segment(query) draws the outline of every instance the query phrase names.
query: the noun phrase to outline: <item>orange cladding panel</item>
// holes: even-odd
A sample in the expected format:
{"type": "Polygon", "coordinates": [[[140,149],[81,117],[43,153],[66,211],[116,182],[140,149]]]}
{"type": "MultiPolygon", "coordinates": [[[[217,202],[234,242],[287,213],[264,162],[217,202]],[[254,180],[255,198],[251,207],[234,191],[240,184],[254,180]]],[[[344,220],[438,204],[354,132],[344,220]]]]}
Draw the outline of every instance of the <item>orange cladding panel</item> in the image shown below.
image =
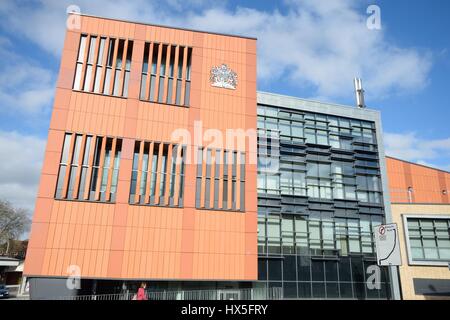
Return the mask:
{"type": "Polygon", "coordinates": [[[449,192],[450,194],[450,173],[448,172],[408,162],[393,158],[387,157],[387,168],[391,198],[391,202],[396,203],[423,203],[446,204],[450,203],[449,192]]]}
{"type": "MultiPolygon", "coordinates": [[[[245,152],[245,212],[198,210],[195,206],[197,168],[192,158],[198,146],[207,146],[209,142],[194,138],[196,121],[201,121],[202,130],[215,129],[225,137],[227,129],[256,130],[256,40],[252,39],[119,21],[81,15],[81,30],[67,30],[62,56],[47,144],[24,273],[30,276],[69,276],[70,266],[78,266],[82,276],[108,279],[257,280],[257,219],[256,164],[249,163],[253,151],[248,142],[228,149],[245,152]],[[122,139],[116,196],[110,203],[89,201],[89,190],[84,189],[84,201],[54,199],[61,159],[65,132],[87,135],[122,139]],[[192,138],[184,143],[187,147],[182,207],[156,206],[129,204],[129,200],[135,141],[174,143],[172,136],[177,129],[186,129],[192,138]],[[134,42],[129,72],[128,97],[121,97],[73,90],[81,34],[97,36],[97,50],[100,37],[130,40],[134,42]],[[183,57],[180,64],[174,63],[175,77],[180,66],[183,80],[181,104],[188,98],[184,95],[187,78],[188,53],[191,49],[190,88],[189,106],[175,106],[175,88],[170,93],[166,87],[162,97],[171,101],[160,103],[140,99],[141,77],[145,43],[158,44],[168,44],[177,46],[175,52],[166,52],[167,59],[183,57]],[[235,91],[210,85],[210,69],[226,63],[239,77],[235,91]]],[[[148,82],[143,88],[145,94],[149,94],[150,86],[148,82]]],[[[85,62],[89,53],[87,43],[85,49],[85,62]]],[[[161,69],[160,55],[155,68],[161,69]]],[[[449,179],[440,177],[440,181],[449,184],[449,179]]],[[[167,194],[161,201],[163,206],[168,199],[167,194]]],[[[123,64],[119,70],[123,73],[127,67],[123,64]]],[[[102,186],[98,183],[95,196],[102,186]]],[[[167,78],[160,84],[167,86],[167,78]]],[[[91,78],[90,90],[95,86],[91,78]]],[[[148,184],[144,189],[147,195],[149,189],[148,184]]],[[[99,74],[107,70],[104,65],[99,74]]],[[[113,81],[108,90],[113,91],[113,81]]],[[[107,183],[109,191],[112,178],[107,183]]]]}

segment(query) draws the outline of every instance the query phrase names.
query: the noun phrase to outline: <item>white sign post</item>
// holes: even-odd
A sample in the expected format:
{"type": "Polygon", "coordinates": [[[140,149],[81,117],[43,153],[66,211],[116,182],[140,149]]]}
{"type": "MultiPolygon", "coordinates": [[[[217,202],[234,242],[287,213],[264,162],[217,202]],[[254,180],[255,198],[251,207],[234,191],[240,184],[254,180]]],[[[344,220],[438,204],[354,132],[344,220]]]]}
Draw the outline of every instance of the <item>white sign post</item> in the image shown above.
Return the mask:
{"type": "Polygon", "coordinates": [[[380,266],[401,266],[402,264],[400,251],[399,238],[397,227],[397,224],[391,224],[387,225],[382,225],[374,227],[374,231],[376,247],[377,257],[377,264],[380,266]]]}

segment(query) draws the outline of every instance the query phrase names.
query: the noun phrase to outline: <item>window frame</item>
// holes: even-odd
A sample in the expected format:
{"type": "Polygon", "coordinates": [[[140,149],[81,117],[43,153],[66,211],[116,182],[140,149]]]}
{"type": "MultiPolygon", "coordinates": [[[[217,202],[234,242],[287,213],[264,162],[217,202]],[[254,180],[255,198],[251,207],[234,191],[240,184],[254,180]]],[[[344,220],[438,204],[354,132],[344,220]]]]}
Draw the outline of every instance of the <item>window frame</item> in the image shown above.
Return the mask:
{"type": "Polygon", "coordinates": [[[424,260],[419,261],[413,259],[411,247],[410,234],[408,226],[408,219],[412,219],[437,220],[450,220],[450,215],[435,215],[413,214],[402,214],[402,219],[406,244],[406,249],[408,261],[408,265],[412,266],[416,265],[417,266],[449,266],[450,261],[434,260],[424,260]]]}

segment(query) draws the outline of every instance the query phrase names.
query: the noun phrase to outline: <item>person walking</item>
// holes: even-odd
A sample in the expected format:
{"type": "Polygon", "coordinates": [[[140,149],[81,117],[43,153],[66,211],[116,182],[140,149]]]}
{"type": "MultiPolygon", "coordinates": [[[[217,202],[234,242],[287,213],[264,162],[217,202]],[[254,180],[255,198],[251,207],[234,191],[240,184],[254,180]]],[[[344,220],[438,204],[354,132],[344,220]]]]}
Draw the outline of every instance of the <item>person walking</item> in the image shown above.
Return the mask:
{"type": "Polygon", "coordinates": [[[137,295],[137,300],[148,300],[148,299],[147,295],[145,291],[146,287],[146,283],[143,282],[138,290],[137,295]]]}

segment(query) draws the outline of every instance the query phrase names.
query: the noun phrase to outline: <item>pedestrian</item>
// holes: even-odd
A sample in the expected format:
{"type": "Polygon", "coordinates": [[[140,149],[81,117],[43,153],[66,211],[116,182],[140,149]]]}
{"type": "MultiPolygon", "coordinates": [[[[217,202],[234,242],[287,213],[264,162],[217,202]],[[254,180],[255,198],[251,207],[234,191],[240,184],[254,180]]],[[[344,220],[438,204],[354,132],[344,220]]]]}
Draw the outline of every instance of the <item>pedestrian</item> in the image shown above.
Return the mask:
{"type": "Polygon", "coordinates": [[[148,299],[147,295],[145,291],[146,287],[146,283],[144,282],[142,282],[140,288],[138,289],[137,296],[137,300],[148,300],[148,299]]]}

